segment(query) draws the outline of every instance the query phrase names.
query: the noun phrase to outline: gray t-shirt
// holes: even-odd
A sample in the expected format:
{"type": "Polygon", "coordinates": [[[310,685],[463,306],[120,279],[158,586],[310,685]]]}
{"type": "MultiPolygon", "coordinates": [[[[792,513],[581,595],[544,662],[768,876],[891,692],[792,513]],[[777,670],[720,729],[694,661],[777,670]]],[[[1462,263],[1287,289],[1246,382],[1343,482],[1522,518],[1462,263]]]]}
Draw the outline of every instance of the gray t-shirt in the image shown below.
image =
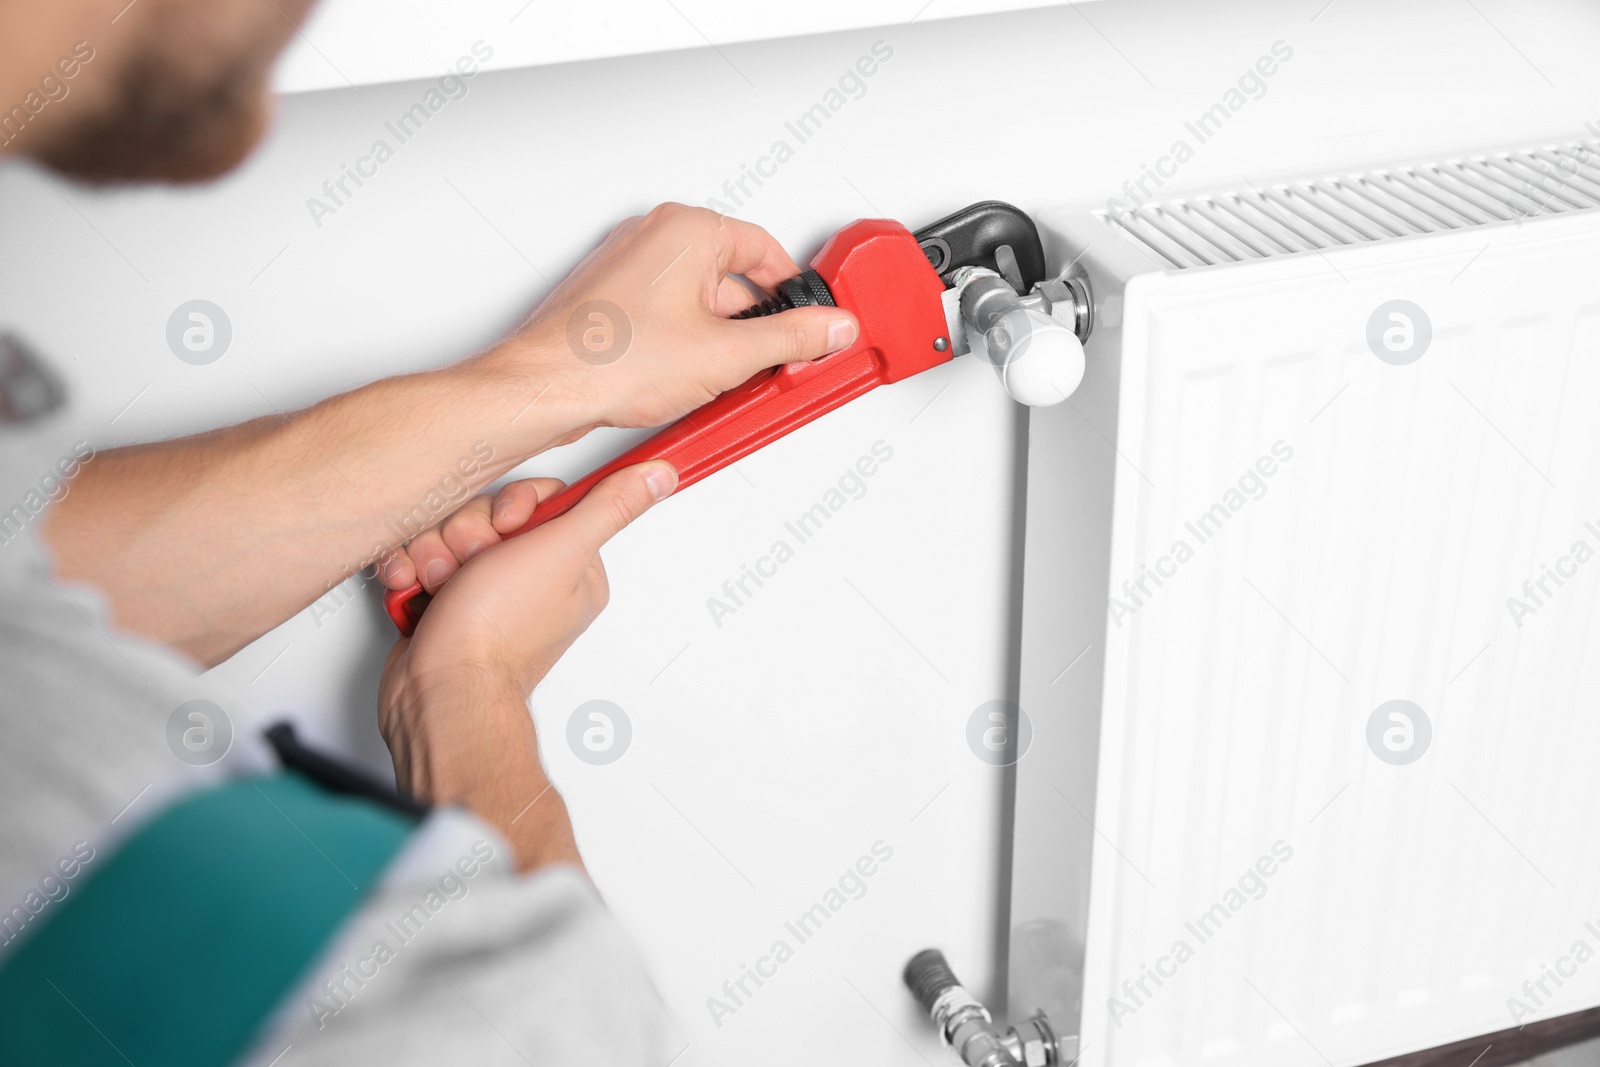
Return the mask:
{"type": "MultiPolygon", "coordinates": [[[[634,947],[580,871],[561,867],[522,877],[512,871],[509,849],[493,830],[459,809],[431,813],[296,990],[284,998],[245,1062],[251,1065],[517,1063],[662,1067],[683,1045],[634,947]],[[376,963],[373,950],[395,919],[429,901],[425,930],[376,963]]],[[[260,738],[237,736],[221,761],[198,767],[179,759],[169,738],[175,709],[194,700],[233,703],[180,655],[115,629],[97,592],[53,577],[38,533],[49,503],[74,490],[63,475],[94,459],[63,411],[18,423],[0,408],[0,812],[0,960],[71,893],[73,881],[93,877],[95,862],[174,798],[227,776],[269,770],[274,763],[260,738]]]]}

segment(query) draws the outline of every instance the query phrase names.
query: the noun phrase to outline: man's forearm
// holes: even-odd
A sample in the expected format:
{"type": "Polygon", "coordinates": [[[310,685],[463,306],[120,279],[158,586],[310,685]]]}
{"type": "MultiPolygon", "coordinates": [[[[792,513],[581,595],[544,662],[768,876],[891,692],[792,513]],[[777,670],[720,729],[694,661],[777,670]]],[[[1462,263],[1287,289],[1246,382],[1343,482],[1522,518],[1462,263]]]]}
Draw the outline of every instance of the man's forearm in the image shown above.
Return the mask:
{"type": "Polygon", "coordinates": [[[437,371],[386,379],[300,411],[176,441],[98,452],[52,511],[45,532],[61,575],[93,584],[107,594],[117,624],[183,650],[202,664],[215,664],[302,609],[351,575],[442,519],[480,489],[539,451],[575,436],[591,425],[572,398],[529,360],[489,355],[437,371]]]}

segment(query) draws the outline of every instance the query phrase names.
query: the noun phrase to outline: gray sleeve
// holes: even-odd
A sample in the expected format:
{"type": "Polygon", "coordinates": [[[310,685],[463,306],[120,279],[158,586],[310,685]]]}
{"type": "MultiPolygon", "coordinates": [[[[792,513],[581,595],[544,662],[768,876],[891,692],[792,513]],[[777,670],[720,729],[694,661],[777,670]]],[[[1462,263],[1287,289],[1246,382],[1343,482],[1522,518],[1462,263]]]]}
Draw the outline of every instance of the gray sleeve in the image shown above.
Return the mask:
{"type": "Polygon", "coordinates": [[[242,770],[257,769],[266,764],[254,737],[234,743],[230,718],[239,708],[175,654],[115,630],[96,591],[49,577],[45,558],[29,529],[0,547],[0,809],[13,816],[0,821],[0,913],[16,920],[0,928],[0,948],[30,922],[18,903],[58,880],[58,866],[68,854],[103,856],[173,798],[242,770]],[[190,701],[203,701],[220,730],[209,738],[215,748],[186,763],[168,742],[172,719],[190,701]]]}
{"type": "Polygon", "coordinates": [[[272,1028],[245,1062],[250,1067],[346,1067],[351,1064],[536,1064],[540,1067],[665,1067],[686,1044],[662,1002],[635,947],[582,872],[570,867],[549,868],[528,877],[510,871],[508,849],[486,827],[460,812],[436,813],[300,987],[287,997],[272,1028]]]}

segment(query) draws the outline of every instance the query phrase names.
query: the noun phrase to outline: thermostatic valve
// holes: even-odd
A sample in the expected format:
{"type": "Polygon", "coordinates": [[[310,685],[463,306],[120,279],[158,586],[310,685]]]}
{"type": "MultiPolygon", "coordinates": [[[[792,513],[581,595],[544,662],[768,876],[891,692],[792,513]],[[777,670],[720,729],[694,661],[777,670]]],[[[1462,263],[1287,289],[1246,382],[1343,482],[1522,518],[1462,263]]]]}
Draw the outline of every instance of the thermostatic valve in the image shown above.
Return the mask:
{"type": "Polygon", "coordinates": [[[1029,406],[1051,406],[1065,401],[1080,385],[1085,369],[1083,342],[1092,328],[1092,303],[1086,282],[1078,277],[1040,281],[1022,296],[1007,278],[989,268],[968,266],[954,270],[945,298],[946,318],[953,335],[963,340],[956,351],[970,350],[991,364],[1012,399],[1029,406]]]}

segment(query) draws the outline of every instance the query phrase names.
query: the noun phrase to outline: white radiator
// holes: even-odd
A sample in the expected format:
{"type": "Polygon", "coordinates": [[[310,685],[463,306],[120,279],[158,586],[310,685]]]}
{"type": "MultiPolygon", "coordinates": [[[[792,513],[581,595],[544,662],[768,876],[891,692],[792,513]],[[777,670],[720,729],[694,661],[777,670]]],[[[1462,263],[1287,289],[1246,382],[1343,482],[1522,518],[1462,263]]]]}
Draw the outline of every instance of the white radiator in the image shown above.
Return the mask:
{"type": "Polygon", "coordinates": [[[1577,141],[1150,203],[1132,211],[1060,211],[1040,216],[1055,263],[1076,260],[1097,295],[1088,377],[1068,405],[1031,411],[1019,699],[1033,731],[1017,773],[1008,1004],[1013,1020],[1044,1011],[1060,1032],[1078,1033],[1084,1067],[1356,1065],[1600,1004],[1600,569],[1600,147],[1577,141]]]}

